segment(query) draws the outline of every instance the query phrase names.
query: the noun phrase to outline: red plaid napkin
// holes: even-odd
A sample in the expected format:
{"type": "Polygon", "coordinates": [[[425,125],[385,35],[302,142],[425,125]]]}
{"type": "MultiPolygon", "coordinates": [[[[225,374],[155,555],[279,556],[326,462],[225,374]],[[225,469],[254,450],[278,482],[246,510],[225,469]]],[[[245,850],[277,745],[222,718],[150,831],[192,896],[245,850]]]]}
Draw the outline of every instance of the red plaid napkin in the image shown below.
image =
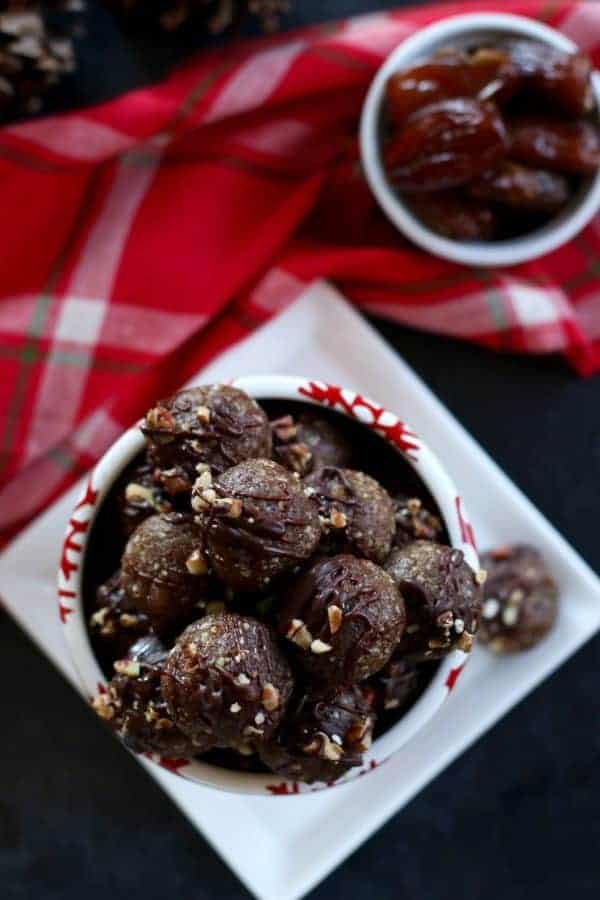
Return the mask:
{"type": "MultiPolygon", "coordinates": [[[[356,133],[362,99],[375,71],[391,48],[417,28],[451,12],[498,7],[496,3],[457,4],[378,14],[205,54],[161,84],[86,111],[12,126],[0,131],[0,174],[3,203],[0,282],[0,527],[6,539],[81,473],[156,396],[165,395],[213,356],[286,307],[314,277],[329,277],[361,308],[412,326],[468,339],[496,349],[540,353],[561,351],[582,375],[600,368],[600,219],[568,246],[538,261],[509,270],[475,271],[433,258],[404,242],[379,213],[359,173],[356,133]]],[[[600,63],[600,3],[503,2],[503,8],[541,18],[565,32],[600,63]]]]}

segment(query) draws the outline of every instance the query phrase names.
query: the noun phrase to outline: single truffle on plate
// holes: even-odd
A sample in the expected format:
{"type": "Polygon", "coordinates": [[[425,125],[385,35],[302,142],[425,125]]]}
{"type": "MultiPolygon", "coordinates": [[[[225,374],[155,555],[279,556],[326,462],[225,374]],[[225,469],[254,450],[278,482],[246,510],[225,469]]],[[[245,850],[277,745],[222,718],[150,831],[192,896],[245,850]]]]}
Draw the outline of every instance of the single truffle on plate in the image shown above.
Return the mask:
{"type": "Polygon", "coordinates": [[[289,585],[279,615],[279,630],[295,647],[298,662],[312,675],[331,685],[365,679],[383,667],[402,637],[405,620],[404,602],[391,577],[371,561],[344,554],[320,560],[289,585]]]}
{"type": "Polygon", "coordinates": [[[217,384],[186,389],[159,403],[147,412],[142,430],[147,439],[149,462],[159,470],[158,476],[167,492],[171,494],[185,493],[190,490],[195,479],[198,465],[207,466],[213,474],[218,474],[244,460],[252,458],[268,458],[271,454],[271,431],[266,414],[257,403],[244,392],[234,387],[217,384]]]}
{"type": "Polygon", "coordinates": [[[416,666],[395,653],[382,669],[367,682],[368,688],[373,691],[373,705],[375,710],[382,713],[399,710],[407,706],[414,697],[418,689],[418,674],[416,666]]]}
{"type": "Polygon", "coordinates": [[[454,649],[470,650],[479,621],[481,605],[481,590],[478,578],[465,561],[462,551],[429,541],[419,540],[393,550],[385,564],[385,569],[393,578],[405,601],[407,622],[399,650],[404,658],[416,661],[440,658],[454,649]]]}
{"type": "Polygon", "coordinates": [[[299,479],[276,462],[256,459],[243,462],[228,470],[213,482],[209,472],[202,473],[194,486],[192,505],[199,515],[211,564],[216,575],[235,591],[263,590],[273,578],[294,568],[312,555],[321,537],[321,528],[316,505],[305,493],[299,479]]]}
{"type": "Polygon", "coordinates": [[[154,629],[160,634],[165,634],[185,625],[196,618],[209,596],[208,568],[201,551],[201,534],[192,516],[178,513],[170,513],[165,515],[155,515],[144,520],[132,534],[123,553],[121,567],[121,583],[126,595],[136,608],[148,615],[154,629]]]}
{"type": "Polygon", "coordinates": [[[167,513],[173,511],[173,504],[164,490],[154,477],[152,467],[147,463],[142,463],[134,468],[129,474],[117,498],[122,528],[125,537],[129,537],[141,522],[148,517],[157,513],[167,513]]]}
{"type": "Polygon", "coordinates": [[[140,639],[131,647],[127,658],[114,662],[115,673],[105,693],[100,694],[93,700],[93,707],[130,749],[138,753],[153,752],[172,757],[187,758],[209,751],[215,743],[203,735],[196,740],[191,739],[178,729],[170,715],[160,690],[160,679],[167,653],[164,647],[156,637],[151,635],[140,639]]]}
{"type": "Polygon", "coordinates": [[[273,454],[275,459],[287,468],[303,476],[312,471],[323,466],[347,466],[352,456],[352,447],[345,435],[328,420],[311,412],[303,412],[296,420],[289,414],[271,422],[273,437],[273,454]]]}
{"type": "Polygon", "coordinates": [[[429,511],[419,498],[402,495],[397,495],[393,500],[396,528],[394,540],[394,545],[400,547],[419,539],[439,542],[443,534],[443,528],[440,518],[429,511]]]}
{"type": "Polygon", "coordinates": [[[169,655],[162,677],[162,692],[174,721],[189,737],[198,738],[208,734],[219,746],[230,747],[242,752],[250,752],[253,747],[271,738],[282,720],[293,686],[293,676],[289,665],[278,645],[275,633],[266,625],[255,619],[232,613],[216,615],[209,615],[191,625],[180,635],[169,655]]]}
{"type": "Polygon", "coordinates": [[[382,564],[390,550],[396,527],[392,501],[386,490],[372,477],[362,472],[330,466],[325,466],[306,477],[304,482],[316,500],[325,532],[324,549],[331,552],[351,553],[382,564]]]}
{"type": "Polygon", "coordinates": [[[516,652],[533,647],[547,635],[554,625],[558,610],[558,590],[540,554],[535,548],[525,545],[496,548],[482,556],[482,565],[487,572],[487,579],[484,586],[484,600],[478,638],[492,650],[498,653],[516,652]]]}
{"type": "Polygon", "coordinates": [[[288,778],[310,783],[315,781],[334,782],[350,769],[362,764],[362,755],[371,744],[375,715],[363,690],[358,685],[339,685],[310,690],[302,697],[296,708],[291,711],[275,739],[260,748],[260,758],[273,772],[288,778]]]}
{"type": "Polygon", "coordinates": [[[121,583],[121,574],[119,570],[96,590],[96,608],[90,617],[89,623],[91,634],[112,659],[119,659],[125,656],[131,646],[143,635],[148,634],[151,630],[150,620],[146,614],[136,609],[123,590],[121,583]]]}

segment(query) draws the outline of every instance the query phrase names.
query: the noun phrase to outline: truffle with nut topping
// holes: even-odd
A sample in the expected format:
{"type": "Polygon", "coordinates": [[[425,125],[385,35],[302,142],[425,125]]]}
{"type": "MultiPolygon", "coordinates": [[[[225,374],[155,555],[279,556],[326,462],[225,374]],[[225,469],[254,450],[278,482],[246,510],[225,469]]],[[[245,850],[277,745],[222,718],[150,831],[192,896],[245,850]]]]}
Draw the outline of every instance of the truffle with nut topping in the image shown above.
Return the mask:
{"type": "Polygon", "coordinates": [[[154,477],[153,468],[147,463],[142,463],[130,471],[118,495],[117,500],[122,528],[124,535],[128,538],[142,521],[152,515],[159,513],[167,513],[173,511],[173,504],[162,487],[154,477]]]}
{"type": "Polygon", "coordinates": [[[273,578],[294,568],[312,555],[321,537],[321,529],[316,505],[306,495],[299,479],[276,462],[256,459],[243,462],[228,470],[213,483],[208,472],[200,475],[194,488],[192,503],[204,531],[208,554],[215,574],[234,590],[245,592],[264,589],[273,578]]]}
{"type": "Polygon", "coordinates": [[[143,521],[134,532],[126,545],[121,561],[121,583],[127,597],[136,608],[147,614],[155,631],[163,635],[182,627],[199,616],[209,596],[208,568],[201,550],[201,534],[192,516],[179,513],[171,513],[164,515],[155,515],[143,521]]]}
{"type": "Polygon", "coordinates": [[[512,653],[531,648],[540,642],[554,626],[558,610],[558,588],[548,571],[539,551],[528,545],[515,545],[492,550],[482,556],[482,566],[487,570],[481,620],[478,636],[480,640],[496,653],[512,653]]]}
{"type": "Polygon", "coordinates": [[[305,478],[304,483],[317,502],[324,531],[323,548],[325,552],[340,552],[351,553],[379,563],[384,561],[390,550],[396,527],[392,501],[386,490],[372,477],[362,472],[330,466],[325,466],[305,478]]]}
{"type": "Polygon", "coordinates": [[[426,540],[419,540],[393,550],[384,567],[398,586],[406,605],[406,626],[399,650],[404,658],[419,661],[441,658],[453,649],[470,650],[479,620],[481,605],[481,589],[477,578],[465,560],[462,551],[426,540]]]}
{"type": "Polygon", "coordinates": [[[244,392],[231,386],[217,384],[186,389],[159,403],[148,411],[141,429],[148,440],[148,455],[150,463],[157,468],[159,479],[167,492],[173,494],[184,493],[190,490],[195,479],[198,465],[208,467],[214,476],[244,460],[252,458],[268,458],[271,454],[271,431],[266,414],[257,403],[244,392]]]}
{"type": "Polygon", "coordinates": [[[347,466],[351,459],[352,451],[350,443],[343,433],[325,418],[309,411],[301,414],[296,420],[289,414],[271,422],[273,437],[273,457],[287,468],[298,473],[302,476],[323,466],[347,466]]]}
{"type": "Polygon", "coordinates": [[[427,540],[439,542],[443,534],[443,527],[440,518],[429,511],[420,498],[398,495],[392,499],[396,525],[396,529],[393,544],[400,547],[416,540],[427,540]]]}
{"type": "Polygon", "coordinates": [[[370,561],[343,554],[322,559],[291,583],[284,598],[279,617],[279,631],[294,647],[299,664],[316,678],[331,685],[365,679],[383,667],[402,637],[405,620],[405,613],[403,600],[391,577],[382,569],[370,561]]]}
{"type": "Polygon", "coordinates": [[[220,746],[233,748],[243,753],[252,752],[252,748],[271,738],[282,720],[293,686],[293,676],[289,665],[278,644],[274,631],[258,620],[232,613],[224,613],[216,616],[209,615],[191,625],[180,635],[169,655],[161,680],[162,692],[174,721],[186,734],[195,739],[208,734],[220,746]]]}
{"type": "Polygon", "coordinates": [[[100,694],[93,700],[93,706],[97,713],[124,742],[130,749],[137,753],[152,752],[171,757],[187,758],[207,752],[215,745],[209,737],[202,735],[193,740],[176,726],[168,711],[160,690],[160,679],[167,652],[157,637],[151,635],[140,639],[132,646],[127,657],[114,663],[115,674],[109,683],[106,692],[100,694]]]}
{"type": "Polygon", "coordinates": [[[96,608],[90,617],[89,624],[92,637],[97,640],[99,647],[113,659],[124,658],[131,646],[143,635],[148,634],[151,630],[150,620],[146,614],[135,607],[121,585],[121,574],[119,570],[96,590],[96,608]]]}
{"type": "Polygon", "coordinates": [[[263,745],[259,751],[262,761],[275,773],[285,777],[310,783],[315,781],[332,782],[338,779],[350,769],[361,764],[363,754],[371,744],[375,715],[362,689],[356,685],[340,685],[309,690],[288,716],[274,740],[263,745]]]}
{"type": "Polygon", "coordinates": [[[391,658],[382,669],[367,682],[368,688],[373,691],[373,701],[374,709],[379,713],[398,711],[406,707],[414,697],[418,689],[418,674],[416,666],[403,658],[395,652],[391,658]]]}

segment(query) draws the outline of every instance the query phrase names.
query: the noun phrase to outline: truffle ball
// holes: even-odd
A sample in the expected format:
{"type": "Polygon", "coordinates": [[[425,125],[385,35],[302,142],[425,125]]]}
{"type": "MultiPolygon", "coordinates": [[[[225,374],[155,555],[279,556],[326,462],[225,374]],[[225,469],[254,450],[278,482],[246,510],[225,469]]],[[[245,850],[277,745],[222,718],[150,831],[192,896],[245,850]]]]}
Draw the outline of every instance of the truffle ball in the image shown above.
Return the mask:
{"type": "Polygon", "coordinates": [[[90,630],[93,638],[97,639],[99,645],[111,659],[119,659],[125,656],[131,646],[142,636],[151,631],[150,621],[147,615],[135,608],[121,586],[121,574],[119,570],[96,590],[96,608],[90,619],[90,630]]]}
{"type": "Polygon", "coordinates": [[[372,477],[362,472],[329,466],[325,466],[308,476],[304,481],[318,503],[322,523],[326,533],[323,546],[326,551],[351,553],[379,563],[383,562],[389,553],[396,526],[392,501],[386,490],[372,477]]]}
{"type": "Polygon", "coordinates": [[[166,490],[174,494],[189,491],[195,479],[198,464],[209,467],[213,474],[218,474],[244,460],[252,458],[268,458],[271,454],[271,432],[267,417],[259,405],[243,391],[230,386],[217,384],[186,389],[159,403],[148,411],[142,429],[148,441],[149,462],[160,470],[160,477],[166,490]]]}
{"type": "Polygon", "coordinates": [[[512,653],[531,648],[544,638],[554,625],[558,610],[558,589],[550,575],[540,554],[535,548],[525,545],[518,545],[510,547],[502,547],[485,554],[482,558],[482,566],[487,572],[487,579],[484,586],[484,599],[478,638],[496,653],[512,653]]]}
{"type": "Polygon", "coordinates": [[[315,781],[332,782],[338,779],[350,769],[362,764],[362,754],[370,747],[375,715],[361,688],[356,685],[340,685],[312,690],[303,696],[297,706],[289,715],[274,740],[262,746],[259,751],[262,761],[274,772],[287,778],[310,783],[315,781]]]}
{"type": "Polygon", "coordinates": [[[143,521],[130,537],[123,554],[121,568],[121,583],[127,597],[140,610],[147,614],[155,630],[160,634],[166,634],[198,617],[199,612],[207,598],[209,589],[206,564],[200,550],[201,544],[200,533],[191,516],[178,513],[170,513],[165,515],[155,515],[143,521]]]}
{"type": "Polygon", "coordinates": [[[406,707],[417,693],[418,687],[418,674],[416,666],[395,653],[392,657],[380,671],[367,682],[369,688],[373,691],[374,697],[373,704],[376,711],[381,713],[400,710],[406,707]]]}
{"type": "Polygon", "coordinates": [[[279,631],[294,645],[299,663],[310,673],[329,684],[359,681],[378,671],[387,661],[401,639],[405,621],[405,612],[402,598],[390,576],[371,561],[342,554],[321,560],[289,585],[279,617],[279,631]]]}
{"type": "Polygon", "coordinates": [[[427,540],[439,542],[443,534],[443,528],[440,518],[432,513],[425,507],[420,499],[415,497],[410,498],[403,495],[399,495],[393,498],[393,503],[396,526],[394,545],[400,547],[417,540],[427,540]]]}
{"type": "Polygon", "coordinates": [[[481,590],[473,572],[464,559],[462,551],[428,541],[419,540],[393,550],[385,564],[385,568],[397,585],[405,601],[407,622],[399,651],[405,658],[417,661],[440,658],[453,649],[470,650],[478,624],[481,606],[481,590]]]}
{"type": "Polygon", "coordinates": [[[300,480],[277,463],[266,460],[247,460],[228,470],[207,488],[208,480],[200,476],[192,500],[194,509],[199,512],[210,560],[216,575],[235,591],[263,590],[274,577],[292,569],[312,555],[320,539],[321,529],[316,504],[305,495],[300,480]]]}
{"type": "Polygon", "coordinates": [[[162,487],[154,478],[152,466],[146,463],[142,463],[134,468],[129,474],[117,498],[122,529],[125,537],[129,537],[141,522],[148,517],[157,513],[167,513],[173,511],[173,505],[162,487]]]}
{"type": "Polygon", "coordinates": [[[208,738],[201,735],[199,740],[192,740],[178,729],[170,716],[160,690],[161,673],[167,654],[165,648],[155,636],[148,636],[138,640],[130,649],[127,658],[114,662],[115,674],[110,682],[106,693],[100,694],[93,702],[94,708],[130,749],[137,753],[152,752],[175,758],[187,758],[209,751],[215,744],[208,738]]]}
{"type": "Polygon", "coordinates": [[[244,751],[271,738],[282,719],[293,687],[292,672],[278,645],[275,633],[266,625],[252,618],[232,613],[225,613],[215,616],[209,615],[189,626],[179,637],[169,655],[162,677],[162,691],[173,719],[184,732],[194,738],[209,734],[219,745],[244,751]]]}
{"type": "Polygon", "coordinates": [[[351,459],[352,451],[350,443],[342,432],[326,419],[311,412],[304,412],[295,420],[290,414],[271,422],[273,437],[273,454],[275,459],[287,468],[303,476],[312,471],[323,466],[347,466],[351,459]]]}

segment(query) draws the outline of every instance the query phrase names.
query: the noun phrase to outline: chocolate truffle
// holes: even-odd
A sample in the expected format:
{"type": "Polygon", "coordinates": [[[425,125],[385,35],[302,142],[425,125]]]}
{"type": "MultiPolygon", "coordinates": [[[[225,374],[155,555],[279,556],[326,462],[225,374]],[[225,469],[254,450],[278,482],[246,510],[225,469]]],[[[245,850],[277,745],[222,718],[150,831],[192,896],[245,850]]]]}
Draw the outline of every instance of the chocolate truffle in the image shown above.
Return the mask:
{"type": "Polygon", "coordinates": [[[161,402],[148,411],[142,429],[148,441],[149,462],[160,470],[159,477],[167,492],[174,494],[189,491],[195,479],[198,465],[207,466],[213,474],[218,474],[244,460],[252,458],[268,458],[271,454],[271,432],[267,417],[259,405],[243,391],[227,385],[209,385],[184,390],[161,402]]]}
{"type": "Polygon", "coordinates": [[[198,616],[209,594],[209,584],[207,576],[207,566],[200,549],[201,545],[200,533],[190,514],[171,513],[164,515],[155,515],[143,521],[130,537],[122,557],[121,582],[128,599],[140,610],[148,615],[155,630],[160,634],[165,634],[185,625],[198,616]]]}
{"type": "Polygon", "coordinates": [[[348,552],[382,564],[389,552],[396,528],[392,501],[386,490],[372,477],[362,472],[329,466],[325,466],[309,475],[304,481],[318,503],[322,523],[325,530],[323,549],[327,552],[348,552]]]}
{"type": "Polygon", "coordinates": [[[556,620],[558,609],[558,589],[550,575],[540,554],[535,548],[525,545],[517,545],[493,550],[483,555],[482,566],[487,572],[487,579],[484,586],[484,600],[478,638],[496,653],[513,653],[533,647],[550,631],[556,620]]]}
{"type": "Polygon", "coordinates": [[[129,474],[117,498],[123,534],[128,538],[141,522],[148,517],[157,513],[167,513],[173,511],[173,506],[162,487],[154,478],[152,466],[146,463],[142,463],[134,468],[129,474]]]}
{"type": "Polygon", "coordinates": [[[89,621],[92,637],[97,639],[99,646],[107,652],[111,659],[119,659],[125,656],[131,646],[142,636],[151,631],[150,620],[146,614],[136,609],[121,587],[121,573],[118,571],[96,590],[96,608],[89,621]]]}
{"type": "Polygon", "coordinates": [[[347,466],[352,456],[352,447],[343,433],[326,419],[310,412],[304,412],[296,420],[289,414],[271,422],[273,437],[273,454],[275,459],[287,468],[303,476],[312,471],[323,466],[347,466]]]}
{"type": "Polygon", "coordinates": [[[212,483],[210,473],[200,475],[194,487],[192,506],[198,512],[205,535],[207,549],[214,572],[231,588],[238,591],[263,590],[274,577],[292,569],[312,555],[321,537],[321,529],[316,504],[307,497],[298,478],[274,461],[256,459],[243,462],[228,470],[212,483]]]}
{"type": "Polygon", "coordinates": [[[392,551],[384,567],[392,577],[404,598],[406,606],[406,626],[399,650],[403,657],[414,661],[441,658],[453,649],[470,650],[477,627],[481,608],[481,590],[475,575],[464,559],[462,551],[428,541],[418,540],[392,551]]]}
{"type": "Polygon", "coordinates": [[[368,687],[374,692],[374,709],[381,713],[399,710],[407,706],[418,690],[418,675],[416,666],[403,658],[396,652],[382,669],[367,682],[368,687]]]}
{"type": "Polygon", "coordinates": [[[279,630],[295,647],[298,661],[309,673],[329,684],[359,681],[373,674],[383,667],[401,639],[405,621],[405,613],[403,601],[391,577],[371,561],[342,554],[320,560],[288,586],[279,618],[279,630]]]}
{"type": "Polygon", "coordinates": [[[419,539],[440,542],[443,532],[443,527],[440,518],[433,514],[425,507],[420,499],[415,497],[410,498],[403,495],[397,495],[393,500],[396,528],[393,545],[400,547],[419,539]]]}
{"type": "Polygon", "coordinates": [[[114,663],[116,673],[110,682],[106,693],[101,694],[93,700],[93,707],[130,749],[137,753],[150,752],[177,758],[186,758],[209,751],[214,744],[209,738],[201,735],[199,740],[194,741],[180,731],[172,720],[160,691],[161,672],[167,655],[165,648],[155,636],[148,636],[138,640],[131,648],[127,657],[114,663]]]}
{"type": "Polygon", "coordinates": [[[275,633],[266,625],[252,618],[232,613],[224,613],[216,616],[209,615],[189,626],[179,637],[169,655],[162,677],[162,691],[173,719],[184,732],[194,738],[210,735],[220,746],[235,748],[242,752],[271,738],[282,719],[293,687],[292,672],[278,645],[275,633]]]}
{"type": "Polygon", "coordinates": [[[334,782],[350,769],[362,763],[362,754],[370,747],[375,715],[361,688],[356,685],[340,685],[311,690],[302,697],[298,705],[289,715],[274,740],[262,746],[259,751],[261,759],[273,772],[288,778],[310,783],[315,781],[334,782]]]}

